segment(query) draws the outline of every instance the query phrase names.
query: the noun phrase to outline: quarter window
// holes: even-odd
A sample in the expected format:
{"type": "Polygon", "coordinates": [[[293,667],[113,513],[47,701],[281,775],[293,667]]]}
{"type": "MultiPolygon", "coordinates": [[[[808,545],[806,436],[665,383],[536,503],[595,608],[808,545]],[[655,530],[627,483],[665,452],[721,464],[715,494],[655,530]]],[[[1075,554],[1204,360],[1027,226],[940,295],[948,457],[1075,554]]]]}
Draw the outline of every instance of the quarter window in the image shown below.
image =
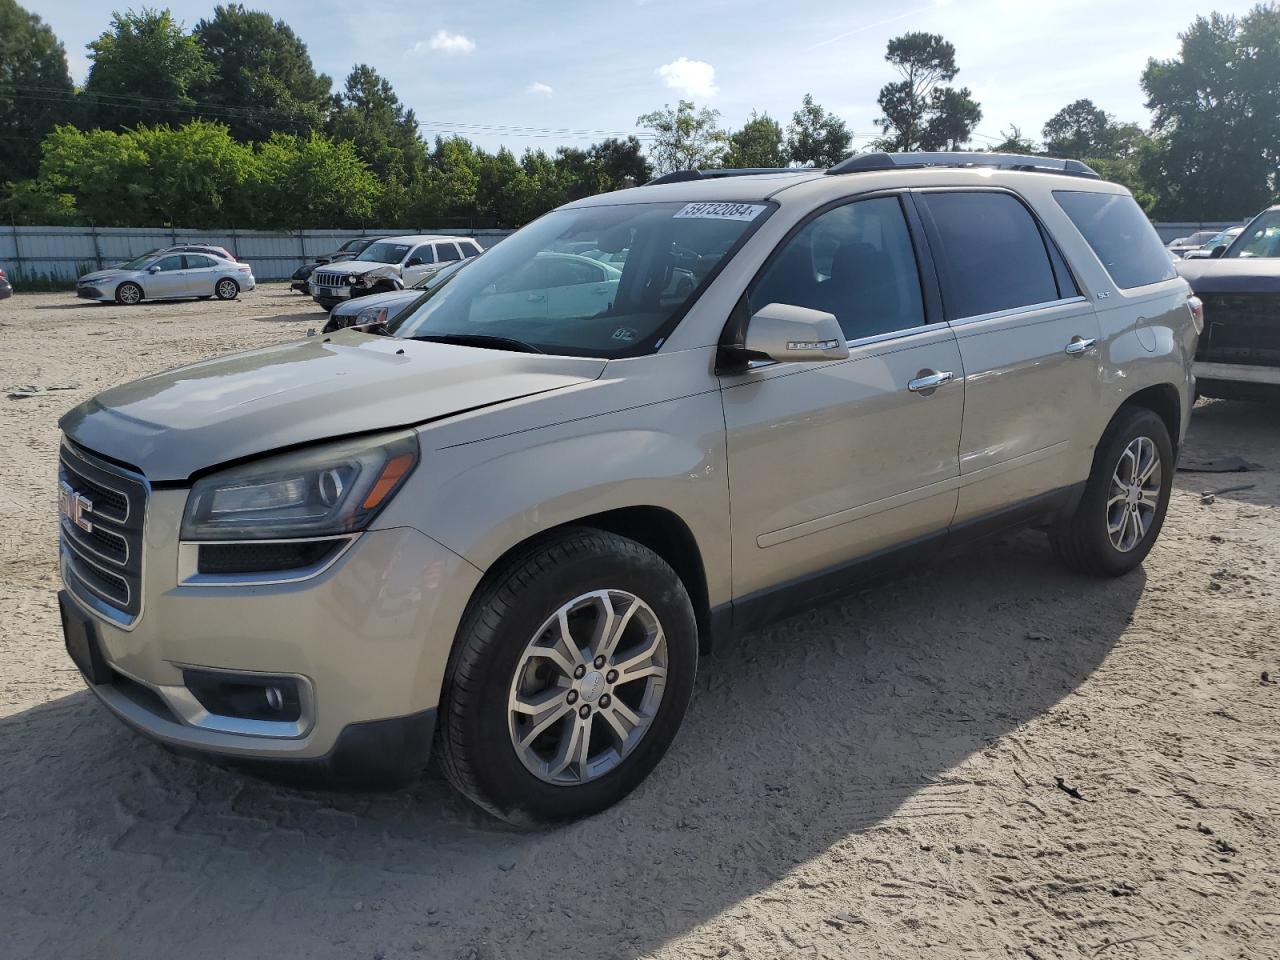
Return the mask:
{"type": "Polygon", "coordinates": [[[1058,285],[1039,226],[1023,204],[1008,194],[987,192],[921,193],[942,245],[938,254],[945,273],[945,297],[948,316],[952,319],[971,317],[1059,300],[1058,285]]]}
{"type": "Polygon", "coordinates": [[[899,198],[883,197],[849,203],[820,214],[784,243],[748,297],[752,313],[771,303],[791,304],[835,314],[848,341],[924,325],[925,315],[914,250],[899,198]]]}
{"type": "Polygon", "coordinates": [[[1055,199],[1093,250],[1116,285],[1123,289],[1138,287],[1172,279],[1176,274],[1169,255],[1146,216],[1133,198],[1124,194],[1109,194],[1079,191],[1054,191],[1055,199]]]}

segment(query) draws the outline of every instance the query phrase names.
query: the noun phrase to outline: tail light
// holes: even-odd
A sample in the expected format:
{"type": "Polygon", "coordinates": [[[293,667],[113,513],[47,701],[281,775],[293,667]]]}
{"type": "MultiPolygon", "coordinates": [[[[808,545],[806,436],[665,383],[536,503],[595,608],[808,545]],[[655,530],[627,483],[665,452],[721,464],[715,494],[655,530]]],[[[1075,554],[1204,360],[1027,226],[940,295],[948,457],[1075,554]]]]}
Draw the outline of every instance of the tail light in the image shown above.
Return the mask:
{"type": "Polygon", "coordinates": [[[1204,308],[1203,301],[1198,297],[1193,295],[1188,297],[1187,302],[1197,334],[1202,334],[1204,329],[1204,308]]]}
{"type": "Polygon", "coordinates": [[[251,269],[250,265],[246,264],[237,267],[237,272],[247,274],[251,273],[251,269]]]}
{"type": "Polygon", "coordinates": [[[0,269],[0,279],[5,279],[8,277],[3,269],[0,269]]]}

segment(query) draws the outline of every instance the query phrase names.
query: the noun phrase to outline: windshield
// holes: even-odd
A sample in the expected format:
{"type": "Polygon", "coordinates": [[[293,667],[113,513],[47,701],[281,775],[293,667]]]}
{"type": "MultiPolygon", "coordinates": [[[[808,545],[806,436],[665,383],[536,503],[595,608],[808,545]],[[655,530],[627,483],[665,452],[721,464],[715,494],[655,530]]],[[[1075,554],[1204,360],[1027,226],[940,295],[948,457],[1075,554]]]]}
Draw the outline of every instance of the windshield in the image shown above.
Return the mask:
{"type": "Polygon", "coordinates": [[[1262,213],[1248,225],[1224,255],[1225,257],[1244,258],[1273,258],[1280,257],[1280,209],[1262,213]]]}
{"type": "Polygon", "coordinates": [[[116,268],[122,270],[139,270],[155,258],[156,251],[150,251],[116,268]]]}
{"type": "Polygon", "coordinates": [[[657,349],[722,263],[726,262],[773,208],[765,203],[683,203],[677,202],[588,207],[553,211],[498,244],[401,315],[391,326],[393,335],[410,338],[457,337],[518,342],[552,354],[607,357],[641,354],[657,349]]]}
{"type": "Polygon", "coordinates": [[[387,242],[378,242],[372,244],[362,251],[355,259],[364,262],[376,262],[390,264],[397,264],[401,262],[410,250],[410,244],[387,242]]]}

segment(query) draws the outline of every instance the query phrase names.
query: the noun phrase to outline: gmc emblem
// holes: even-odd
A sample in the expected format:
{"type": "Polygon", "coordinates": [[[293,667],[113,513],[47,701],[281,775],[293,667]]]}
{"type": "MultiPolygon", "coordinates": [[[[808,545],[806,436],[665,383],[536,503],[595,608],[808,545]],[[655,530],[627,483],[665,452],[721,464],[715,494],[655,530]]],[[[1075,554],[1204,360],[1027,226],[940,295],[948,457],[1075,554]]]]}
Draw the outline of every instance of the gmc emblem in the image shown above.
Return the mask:
{"type": "Polygon", "coordinates": [[[58,509],[60,514],[85,531],[92,532],[94,524],[86,517],[93,512],[93,504],[91,500],[75,491],[66,481],[59,481],[58,509]]]}

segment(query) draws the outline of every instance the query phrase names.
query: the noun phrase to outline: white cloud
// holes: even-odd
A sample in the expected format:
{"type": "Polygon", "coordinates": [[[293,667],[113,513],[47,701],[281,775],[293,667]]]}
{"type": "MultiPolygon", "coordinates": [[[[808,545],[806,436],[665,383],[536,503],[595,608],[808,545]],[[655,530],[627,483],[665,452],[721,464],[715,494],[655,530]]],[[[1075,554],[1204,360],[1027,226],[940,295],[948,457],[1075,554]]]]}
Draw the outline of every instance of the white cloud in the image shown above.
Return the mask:
{"type": "Polygon", "coordinates": [[[694,98],[711,98],[719,92],[715,81],[715,69],[711,64],[701,61],[691,60],[685,57],[681,57],[676,60],[657,68],[654,73],[664,80],[667,87],[694,98]]]}
{"type": "Polygon", "coordinates": [[[436,32],[428,41],[418,41],[406,52],[410,55],[420,55],[432,51],[442,52],[447,55],[465,55],[474,52],[476,45],[473,40],[463,35],[451,33],[442,29],[436,32]]]}
{"type": "Polygon", "coordinates": [[[526,88],[526,92],[530,94],[539,95],[547,97],[553,96],[554,91],[552,87],[545,83],[535,81],[526,88]]]}

